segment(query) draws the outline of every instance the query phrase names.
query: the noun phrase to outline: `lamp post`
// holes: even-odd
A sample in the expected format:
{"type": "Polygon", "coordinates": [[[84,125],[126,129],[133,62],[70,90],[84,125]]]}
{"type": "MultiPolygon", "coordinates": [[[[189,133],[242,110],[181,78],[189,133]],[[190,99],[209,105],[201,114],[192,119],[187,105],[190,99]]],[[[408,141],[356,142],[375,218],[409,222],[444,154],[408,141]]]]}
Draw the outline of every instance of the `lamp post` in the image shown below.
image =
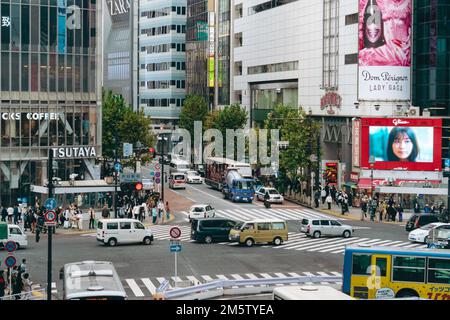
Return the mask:
{"type": "Polygon", "coordinates": [[[161,142],[161,150],[159,154],[160,155],[161,169],[161,199],[164,204],[164,178],[165,180],[164,173],[164,145],[165,147],[164,141],[168,141],[168,136],[158,135],[157,139],[161,142]]]}

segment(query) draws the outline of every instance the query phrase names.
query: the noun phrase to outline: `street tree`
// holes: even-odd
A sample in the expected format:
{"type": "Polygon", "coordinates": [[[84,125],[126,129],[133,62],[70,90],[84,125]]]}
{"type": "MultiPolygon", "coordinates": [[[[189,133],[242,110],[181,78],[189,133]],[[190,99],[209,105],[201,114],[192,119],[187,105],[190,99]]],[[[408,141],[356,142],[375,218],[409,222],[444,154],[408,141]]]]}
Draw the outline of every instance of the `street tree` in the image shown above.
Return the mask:
{"type": "Polygon", "coordinates": [[[180,113],[179,120],[179,127],[185,129],[189,131],[191,135],[191,140],[193,144],[194,130],[194,122],[197,121],[204,123],[208,113],[208,106],[206,100],[202,96],[194,95],[188,95],[184,101],[184,103],[180,113]]]}

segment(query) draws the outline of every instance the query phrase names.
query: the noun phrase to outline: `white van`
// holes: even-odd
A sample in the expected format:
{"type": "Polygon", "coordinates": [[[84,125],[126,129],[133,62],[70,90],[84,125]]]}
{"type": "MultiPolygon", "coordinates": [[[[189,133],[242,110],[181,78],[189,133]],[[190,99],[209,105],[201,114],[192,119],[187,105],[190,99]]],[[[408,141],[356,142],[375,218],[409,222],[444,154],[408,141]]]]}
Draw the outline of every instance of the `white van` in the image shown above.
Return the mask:
{"type": "Polygon", "coordinates": [[[25,247],[28,245],[27,236],[23,231],[18,225],[12,224],[1,223],[0,226],[0,247],[3,247],[3,244],[9,241],[14,241],[18,247],[16,248],[25,247]]]}
{"type": "Polygon", "coordinates": [[[115,246],[119,243],[142,243],[149,246],[154,239],[151,230],[146,228],[139,220],[133,219],[103,219],[98,221],[97,226],[97,241],[101,242],[106,245],[115,246]]]}
{"type": "Polygon", "coordinates": [[[170,163],[170,172],[180,172],[185,173],[190,170],[188,162],[184,160],[176,158],[172,158],[171,162],[170,163]]]}
{"type": "Polygon", "coordinates": [[[175,173],[171,173],[169,177],[169,188],[173,189],[178,188],[186,189],[186,174],[181,172],[173,172],[175,173]]]}

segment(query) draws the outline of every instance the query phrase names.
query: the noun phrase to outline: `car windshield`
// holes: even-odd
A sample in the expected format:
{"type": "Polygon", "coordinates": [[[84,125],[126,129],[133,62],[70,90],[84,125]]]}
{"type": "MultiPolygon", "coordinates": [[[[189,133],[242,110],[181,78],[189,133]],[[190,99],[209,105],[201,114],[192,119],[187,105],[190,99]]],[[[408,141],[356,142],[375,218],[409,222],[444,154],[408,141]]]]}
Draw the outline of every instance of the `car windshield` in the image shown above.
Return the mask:
{"type": "Polygon", "coordinates": [[[237,188],[243,190],[248,190],[253,189],[253,182],[249,181],[239,181],[237,184],[237,188]]]}
{"type": "Polygon", "coordinates": [[[175,175],[174,178],[176,180],[184,180],[184,176],[182,175],[175,175]]]}
{"type": "Polygon", "coordinates": [[[302,225],[308,225],[309,221],[308,219],[302,219],[302,223],[301,221],[302,225]]]}
{"type": "Polygon", "coordinates": [[[420,229],[425,230],[429,230],[435,227],[437,225],[433,223],[430,224],[428,224],[426,225],[421,227],[420,229]]]}
{"type": "Polygon", "coordinates": [[[279,194],[278,191],[273,189],[274,190],[269,190],[269,194],[273,194],[278,195],[279,194]]]}
{"type": "Polygon", "coordinates": [[[244,222],[237,222],[235,226],[232,228],[236,230],[241,230],[244,224],[244,222]]]}

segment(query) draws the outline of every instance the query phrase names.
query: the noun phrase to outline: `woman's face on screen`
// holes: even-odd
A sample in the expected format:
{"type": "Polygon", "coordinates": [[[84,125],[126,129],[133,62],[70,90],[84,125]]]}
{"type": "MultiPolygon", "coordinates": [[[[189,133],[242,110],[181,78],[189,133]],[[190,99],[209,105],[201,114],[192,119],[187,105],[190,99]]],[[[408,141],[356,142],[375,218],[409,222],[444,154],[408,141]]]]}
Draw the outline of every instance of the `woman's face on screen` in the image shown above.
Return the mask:
{"type": "Polygon", "coordinates": [[[409,136],[405,133],[399,133],[393,141],[392,148],[394,155],[400,159],[400,161],[404,161],[408,159],[412,152],[413,148],[413,144],[409,136]]]}

